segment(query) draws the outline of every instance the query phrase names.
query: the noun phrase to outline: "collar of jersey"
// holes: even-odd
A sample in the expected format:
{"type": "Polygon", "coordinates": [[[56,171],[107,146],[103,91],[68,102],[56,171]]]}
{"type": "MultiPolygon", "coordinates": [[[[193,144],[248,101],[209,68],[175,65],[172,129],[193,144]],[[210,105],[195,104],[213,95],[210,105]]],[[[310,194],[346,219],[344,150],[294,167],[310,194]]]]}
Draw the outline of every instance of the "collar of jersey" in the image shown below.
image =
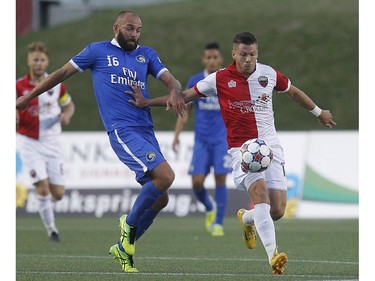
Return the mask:
{"type": "MultiPolygon", "coordinates": [[[[238,71],[236,65],[236,63],[233,59],[233,62],[228,66],[228,70],[234,74],[238,76],[244,77],[244,75],[238,71]]],[[[248,79],[257,73],[259,68],[258,65],[258,61],[256,64],[256,68],[254,72],[252,73],[248,79]]]]}
{"type": "MultiPolygon", "coordinates": [[[[121,49],[123,49],[121,47],[115,38],[114,37],[111,41],[111,44],[121,49]]],[[[139,48],[140,47],[139,44],[135,50],[139,48]]]]}
{"type": "MultiPolygon", "coordinates": [[[[35,85],[36,84],[32,83],[31,79],[30,81],[31,77],[30,72],[28,72],[25,77],[27,83],[31,85],[35,85]]],[[[45,71],[44,76],[47,77],[48,75],[47,71],[46,73],[45,71]]]]}

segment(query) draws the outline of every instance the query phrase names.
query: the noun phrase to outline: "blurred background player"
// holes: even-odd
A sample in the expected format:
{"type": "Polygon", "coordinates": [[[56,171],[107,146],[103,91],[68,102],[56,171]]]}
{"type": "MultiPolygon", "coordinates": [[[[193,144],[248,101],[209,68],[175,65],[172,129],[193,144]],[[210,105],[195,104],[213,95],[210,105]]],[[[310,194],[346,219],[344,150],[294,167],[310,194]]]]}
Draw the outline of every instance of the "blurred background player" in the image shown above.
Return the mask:
{"type": "MultiPolygon", "coordinates": [[[[175,128],[175,133],[172,148],[176,153],[180,142],[179,136],[188,120],[189,116],[194,105],[195,105],[195,121],[194,125],[195,133],[194,149],[191,163],[188,174],[192,175],[192,184],[195,196],[205,207],[206,213],[205,227],[214,236],[224,236],[223,222],[226,208],[228,195],[226,183],[226,177],[227,173],[231,172],[231,162],[230,157],[227,152],[226,129],[221,114],[218,99],[216,96],[204,99],[199,99],[188,104],[188,112],[183,116],[178,116],[175,128]],[[211,167],[214,167],[216,189],[215,187],[215,201],[213,202],[208,192],[204,186],[204,182],[207,176],[210,172],[211,167]]],[[[221,54],[219,43],[213,42],[206,45],[202,57],[202,63],[205,68],[204,71],[195,74],[190,77],[187,84],[187,88],[193,87],[196,83],[215,71],[219,70],[223,63],[223,58],[221,54]]]]}
{"type": "Polygon", "coordinates": [[[167,102],[168,106],[172,106],[176,113],[183,114],[186,109],[185,103],[180,94],[181,86],[160,60],[156,52],[151,47],[138,45],[142,27],[142,21],[138,15],[130,11],[121,11],[117,16],[113,25],[114,38],[110,41],[94,42],[88,45],[78,54],[63,66],[54,72],[42,83],[30,93],[17,99],[16,108],[20,110],[25,109],[29,102],[46,90],[77,73],[87,69],[91,70],[95,96],[97,101],[101,118],[108,135],[110,143],[118,158],[134,172],[137,181],[142,186],[129,214],[124,214],[119,218],[120,236],[120,241],[110,247],[109,253],[119,261],[124,272],[139,272],[134,266],[133,256],[136,248],[135,243],[151,225],[161,209],[167,205],[169,197],[167,192],[174,180],[175,174],[161,152],[159,145],[154,133],[150,108],[142,109],[136,108],[127,101],[132,97],[125,91],[131,89],[133,84],[139,86],[142,90],[144,95],[148,97],[147,86],[147,76],[151,75],[162,82],[168,89],[170,94],[167,102]]]}
{"type": "MultiPolygon", "coordinates": [[[[44,225],[51,240],[56,242],[60,241],[59,231],[56,227],[53,206],[53,202],[61,200],[64,194],[64,187],[65,183],[64,174],[64,157],[59,137],[62,130],[61,125],[68,125],[74,113],[74,104],[63,83],[59,83],[51,89],[42,93],[38,98],[31,101],[27,110],[16,112],[17,136],[21,141],[21,145],[20,149],[22,160],[28,170],[35,188],[36,196],[39,203],[39,214],[44,225]]],[[[27,63],[29,70],[27,74],[16,82],[16,86],[17,98],[26,95],[35,87],[48,77],[46,70],[49,64],[48,51],[43,42],[33,42],[28,45],[27,63]]]]}

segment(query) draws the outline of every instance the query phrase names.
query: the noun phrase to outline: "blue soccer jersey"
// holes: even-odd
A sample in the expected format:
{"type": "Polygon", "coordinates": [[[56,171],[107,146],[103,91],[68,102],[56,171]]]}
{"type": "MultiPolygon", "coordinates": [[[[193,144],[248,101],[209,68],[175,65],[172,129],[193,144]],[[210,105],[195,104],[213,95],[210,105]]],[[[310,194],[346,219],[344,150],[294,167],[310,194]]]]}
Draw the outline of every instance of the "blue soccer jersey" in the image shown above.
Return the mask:
{"type": "MultiPolygon", "coordinates": [[[[214,97],[201,98],[194,101],[195,109],[195,138],[198,138],[206,142],[216,143],[219,142],[226,142],[226,128],[223,119],[221,115],[220,107],[217,96],[212,96],[214,97]]],[[[207,76],[205,72],[200,72],[190,77],[187,86],[189,88],[193,87],[198,81],[203,80],[207,76]]]]}
{"type": "Polygon", "coordinates": [[[90,68],[92,73],[93,86],[100,113],[105,129],[110,132],[117,128],[128,127],[152,127],[153,124],[149,106],[141,109],[136,107],[127,101],[133,98],[123,91],[132,91],[129,86],[131,83],[136,84],[140,87],[143,95],[148,99],[147,82],[147,76],[150,74],[157,79],[168,69],[161,62],[156,53],[152,48],[145,46],[138,46],[138,48],[130,52],[123,50],[119,45],[115,39],[111,41],[97,42],[89,44],[77,55],[70,60],[71,64],[80,72],[90,68]]]}
{"type": "Polygon", "coordinates": [[[77,70],[82,72],[86,69],[91,69],[94,90],[102,121],[107,131],[112,148],[122,162],[135,172],[137,181],[143,184],[151,180],[147,172],[153,169],[165,160],[154,134],[150,108],[139,109],[127,101],[133,98],[124,91],[132,91],[129,85],[136,84],[140,87],[143,95],[148,99],[147,84],[148,73],[158,79],[167,69],[161,62],[153,49],[142,45],[130,52],[123,50],[114,38],[112,41],[91,43],[69,61],[77,70]]]}

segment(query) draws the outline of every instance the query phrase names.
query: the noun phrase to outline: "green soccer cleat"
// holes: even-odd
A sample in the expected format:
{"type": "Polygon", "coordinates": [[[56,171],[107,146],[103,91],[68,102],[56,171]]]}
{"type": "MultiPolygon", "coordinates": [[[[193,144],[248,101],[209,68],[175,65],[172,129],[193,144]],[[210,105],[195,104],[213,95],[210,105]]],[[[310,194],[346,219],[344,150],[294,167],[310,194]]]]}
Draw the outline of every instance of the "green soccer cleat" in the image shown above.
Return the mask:
{"type": "Polygon", "coordinates": [[[211,230],[211,235],[215,237],[225,236],[224,235],[224,230],[222,225],[218,224],[213,224],[211,230]]]}
{"type": "Polygon", "coordinates": [[[247,248],[252,249],[254,249],[256,246],[256,230],[255,225],[254,223],[250,225],[245,225],[243,221],[242,217],[245,211],[245,209],[239,209],[237,213],[237,217],[241,225],[243,230],[243,234],[242,235],[243,241],[247,248]]]}
{"type": "Polygon", "coordinates": [[[288,258],[286,254],[282,252],[283,253],[279,253],[277,252],[277,248],[276,246],[273,257],[271,259],[270,263],[273,274],[278,275],[280,275],[284,273],[284,265],[288,262],[288,258]]]}
{"type": "Polygon", "coordinates": [[[205,223],[206,230],[209,232],[212,232],[212,228],[216,218],[216,207],[214,204],[214,207],[212,211],[208,211],[206,212],[205,223]]]}
{"type": "Polygon", "coordinates": [[[123,271],[125,272],[134,273],[139,272],[134,266],[133,257],[120,249],[119,244],[118,242],[110,247],[109,254],[113,256],[113,259],[118,260],[120,263],[123,271]]]}
{"type": "Polygon", "coordinates": [[[136,231],[136,227],[131,226],[126,223],[127,214],[124,215],[119,218],[119,225],[121,233],[120,240],[122,246],[125,251],[128,255],[134,255],[135,253],[135,243],[136,231]]]}

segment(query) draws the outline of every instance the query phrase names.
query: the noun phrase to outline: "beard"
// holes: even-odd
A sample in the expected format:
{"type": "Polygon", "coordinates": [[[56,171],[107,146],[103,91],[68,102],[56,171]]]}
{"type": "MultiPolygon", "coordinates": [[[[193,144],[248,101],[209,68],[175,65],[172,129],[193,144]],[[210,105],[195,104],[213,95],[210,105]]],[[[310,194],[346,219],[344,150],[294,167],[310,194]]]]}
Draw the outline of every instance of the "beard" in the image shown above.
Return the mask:
{"type": "Polygon", "coordinates": [[[136,49],[138,45],[139,40],[135,39],[125,39],[125,38],[121,32],[120,32],[117,37],[117,41],[122,48],[126,51],[132,51],[136,49]]]}

